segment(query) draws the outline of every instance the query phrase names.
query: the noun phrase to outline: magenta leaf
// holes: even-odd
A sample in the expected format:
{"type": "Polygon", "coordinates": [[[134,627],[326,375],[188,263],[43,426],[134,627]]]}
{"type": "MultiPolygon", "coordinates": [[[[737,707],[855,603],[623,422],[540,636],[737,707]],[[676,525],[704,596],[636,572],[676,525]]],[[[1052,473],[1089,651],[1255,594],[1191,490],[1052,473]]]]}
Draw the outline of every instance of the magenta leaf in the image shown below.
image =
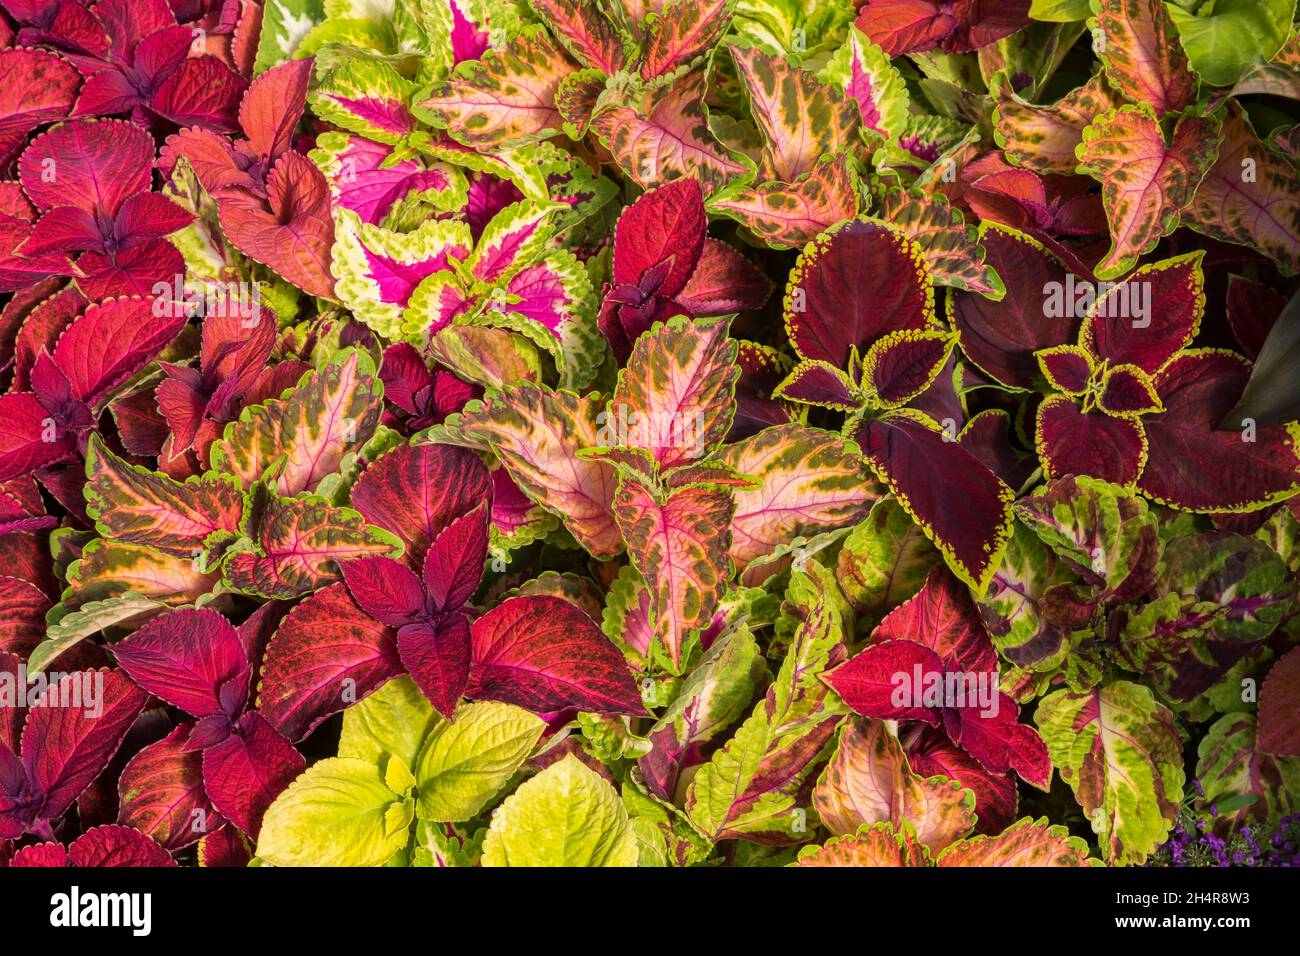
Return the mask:
{"type": "Polygon", "coordinates": [[[120,665],[139,686],[185,712],[200,718],[223,714],[232,718],[241,712],[248,692],[249,665],[237,631],[220,613],[209,609],[178,609],[149,622],[111,648],[120,665]],[[232,682],[239,685],[234,694],[234,707],[223,706],[223,688],[232,682]]]}
{"type": "Polygon", "coordinates": [[[289,741],[262,715],[254,711],[246,714],[235,725],[227,739],[203,751],[203,776],[206,792],[220,814],[250,836],[256,836],[266,810],[274,800],[306,767],[306,762],[289,741]]]}
{"type": "Polygon", "coordinates": [[[416,684],[441,715],[449,717],[464,694],[470,679],[471,665],[471,647],[470,624],[463,614],[453,612],[433,619],[409,624],[400,629],[397,636],[398,652],[404,666],[416,684]]]}
{"type": "Polygon", "coordinates": [[[566,601],[548,596],[510,598],[474,622],[472,630],[473,660],[470,684],[465,695],[471,698],[499,700],[541,713],[571,708],[598,713],[644,715],[638,687],[622,655],[585,613],[566,601]]]}
{"type": "Polygon", "coordinates": [[[362,699],[405,670],[398,655],[395,632],[366,614],[353,600],[346,586],[340,582],[312,595],[296,605],[283,620],[267,647],[258,699],[259,711],[284,735],[295,742],[304,738],[325,718],[362,699]]]}

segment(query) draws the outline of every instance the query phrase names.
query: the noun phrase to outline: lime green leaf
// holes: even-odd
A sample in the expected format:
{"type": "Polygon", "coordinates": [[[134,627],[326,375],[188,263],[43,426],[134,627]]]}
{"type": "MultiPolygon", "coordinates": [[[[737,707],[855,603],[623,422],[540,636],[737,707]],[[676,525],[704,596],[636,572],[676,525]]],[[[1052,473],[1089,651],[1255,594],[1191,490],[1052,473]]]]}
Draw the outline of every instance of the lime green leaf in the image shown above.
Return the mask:
{"type": "Polygon", "coordinates": [[[1105,858],[1115,864],[1141,863],[1165,840],[1178,814],[1185,780],[1182,753],[1182,742],[1171,712],[1156,701],[1148,687],[1120,680],[1084,694],[1061,690],[1041,700],[1035,718],[1054,764],[1091,821],[1105,858]]]}
{"type": "Polygon", "coordinates": [[[1253,65],[1270,61],[1286,42],[1296,13],[1296,0],[1215,0],[1193,13],[1169,3],[1166,8],[1177,29],[1192,67],[1206,82],[1216,86],[1231,86],[1253,65]]]}
{"type": "Polygon", "coordinates": [[[541,719],[517,706],[495,702],[479,702],[461,706],[452,719],[436,726],[420,753],[415,770],[418,789],[417,816],[425,820],[454,822],[471,819],[506,784],[535,747],[545,726],[541,719]]]}
{"type": "Polygon", "coordinates": [[[296,779],[274,802],[265,815],[256,848],[256,856],[276,866],[379,866],[407,845],[413,805],[388,788],[378,768],[364,761],[347,758],[330,758],[318,762],[296,779]]]}
{"type": "Polygon", "coordinates": [[[384,766],[390,758],[399,759],[409,768],[414,768],[419,750],[439,718],[427,698],[409,677],[403,676],[389,682],[377,691],[345,711],[337,756],[365,761],[377,767],[384,766]]]}
{"type": "Polygon", "coordinates": [[[626,809],[611,784],[570,754],[524,783],[494,812],[483,848],[483,865],[494,867],[629,867],[638,865],[638,842],[626,809]]]}

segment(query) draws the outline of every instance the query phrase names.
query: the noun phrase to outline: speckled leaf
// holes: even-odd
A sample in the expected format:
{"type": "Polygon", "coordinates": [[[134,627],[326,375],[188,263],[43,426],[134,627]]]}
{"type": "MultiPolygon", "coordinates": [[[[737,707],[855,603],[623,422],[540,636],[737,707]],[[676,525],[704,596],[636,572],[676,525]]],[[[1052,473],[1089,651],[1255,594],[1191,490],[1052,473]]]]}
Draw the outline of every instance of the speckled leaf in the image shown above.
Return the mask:
{"type": "Polygon", "coordinates": [[[1041,700],[1035,716],[1053,763],[1088,817],[1107,861],[1120,864],[1142,863],[1167,836],[1178,813],[1185,780],[1181,739],[1171,711],[1157,702],[1148,687],[1121,680],[1083,694],[1063,689],[1041,700]]]}

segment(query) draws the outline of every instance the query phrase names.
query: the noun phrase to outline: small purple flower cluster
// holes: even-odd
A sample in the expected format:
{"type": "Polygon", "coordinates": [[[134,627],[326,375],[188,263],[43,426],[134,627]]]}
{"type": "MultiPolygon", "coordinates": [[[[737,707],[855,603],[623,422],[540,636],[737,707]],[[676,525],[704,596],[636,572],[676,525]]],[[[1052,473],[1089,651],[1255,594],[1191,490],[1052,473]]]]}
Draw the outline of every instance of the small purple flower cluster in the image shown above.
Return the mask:
{"type": "Polygon", "coordinates": [[[1273,829],[1257,825],[1247,825],[1225,837],[1213,832],[1210,820],[1197,820],[1186,813],[1177,823],[1170,838],[1153,856],[1150,865],[1180,867],[1275,866],[1282,867],[1300,866],[1300,814],[1292,814],[1281,818],[1273,829]]]}

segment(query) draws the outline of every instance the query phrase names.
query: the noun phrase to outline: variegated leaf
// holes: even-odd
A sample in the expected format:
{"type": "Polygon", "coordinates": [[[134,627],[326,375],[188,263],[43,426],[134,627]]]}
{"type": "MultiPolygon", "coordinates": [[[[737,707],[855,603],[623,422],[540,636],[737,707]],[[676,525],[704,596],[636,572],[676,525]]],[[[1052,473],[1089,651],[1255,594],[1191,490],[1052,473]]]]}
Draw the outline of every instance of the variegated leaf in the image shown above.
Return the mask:
{"type": "Polygon", "coordinates": [[[233,474],[248,488],[275,465],[274,487],[281,495],[290,496],[306,491],[314,491],[326,477],[338,472],[349,454],[361,448],[375,431],[381,411],[382,387],[369,354],[354,349],[321,370],[309,372],[295,388],[282,397],[245,410],[237,421],[228,425],[223,438],[212,447],[213,468],[233,474]]]}

